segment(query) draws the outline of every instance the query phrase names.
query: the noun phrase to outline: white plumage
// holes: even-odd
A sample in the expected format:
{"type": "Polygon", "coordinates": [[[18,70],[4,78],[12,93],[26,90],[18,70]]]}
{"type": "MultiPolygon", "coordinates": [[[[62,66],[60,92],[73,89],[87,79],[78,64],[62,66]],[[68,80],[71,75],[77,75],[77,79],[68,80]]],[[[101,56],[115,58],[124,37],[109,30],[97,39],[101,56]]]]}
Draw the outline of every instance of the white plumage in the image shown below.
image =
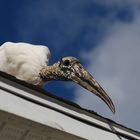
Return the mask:
{"type": "Polygon", "coordinates": [[[40,83],[41,81],[40,76],[39,78],[39,73],[42,67],[46,65],[48,63],[50,56],[50,52],[47,46],[38,45],[34,45],[26,43],[17,43],[7,42],[0,46],[0,71],[3,71],[16,77],[17,78],[36,85],[40,83]]]}

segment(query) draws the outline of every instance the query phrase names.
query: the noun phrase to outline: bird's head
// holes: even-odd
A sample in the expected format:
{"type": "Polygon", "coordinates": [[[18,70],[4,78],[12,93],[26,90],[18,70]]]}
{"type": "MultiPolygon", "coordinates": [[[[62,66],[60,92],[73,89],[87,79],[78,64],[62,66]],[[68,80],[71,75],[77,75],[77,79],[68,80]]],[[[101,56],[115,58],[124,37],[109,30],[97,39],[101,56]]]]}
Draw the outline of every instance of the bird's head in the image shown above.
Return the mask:
{"type": "Polygon", "coordinates": [[[106,103],[113,113],[115,113],[115,108],[113,103],[107,94],[99,84],[87,70],[81,65],[79,60],[77,58],[73,57],[65,57],[51,66],[46,66],[42,69],[40,74],[41,78],[45,81],[56,80],[73,81],[77,83],[86,89],[93,93],[99,97],[106,103]]]}

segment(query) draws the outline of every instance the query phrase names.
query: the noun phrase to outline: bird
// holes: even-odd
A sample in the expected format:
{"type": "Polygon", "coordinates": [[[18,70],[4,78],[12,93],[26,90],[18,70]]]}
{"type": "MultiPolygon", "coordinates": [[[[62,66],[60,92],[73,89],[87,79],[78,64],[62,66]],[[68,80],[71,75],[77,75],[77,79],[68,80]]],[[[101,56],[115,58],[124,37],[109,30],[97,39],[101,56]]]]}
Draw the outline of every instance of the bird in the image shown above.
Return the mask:
{"type": "Polygon", "coordinates": [[[84,67],[77,58],[70,56],[63,57],[52,65],[49,65],[49,60],[51,55],[50,51],[48,47],[43,45],[34,45],[29,43],[17,42],[19,43],[9,42],[4,42],[0,47],[0,70],[13,76],[20,80],[27,82],[27,83],[35,85],[41,87],[46,83],[53,80],[68,81],[73,81],[97,96],[103,100],[114,114],[115,112],[115,107],[112,101],[105,91],[95,79],[84,67]]]}

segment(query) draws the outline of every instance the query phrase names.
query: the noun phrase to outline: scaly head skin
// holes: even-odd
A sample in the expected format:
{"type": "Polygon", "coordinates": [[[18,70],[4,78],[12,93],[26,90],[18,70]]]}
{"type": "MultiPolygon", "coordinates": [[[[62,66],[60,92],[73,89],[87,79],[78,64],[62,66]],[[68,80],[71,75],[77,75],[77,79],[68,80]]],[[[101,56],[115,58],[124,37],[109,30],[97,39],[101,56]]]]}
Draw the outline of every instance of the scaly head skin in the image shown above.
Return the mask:
{"type": "Polygon", "coordinates": [[[87,70],[82,66],[77,58],[73,57],[64,57],[59,61],[54,64],[55,65],[50,66],[46,66],[41,70],[40,75],[40,77],[44,80],[42,81],[58,80],[73,81],[77,83],[86,89],[93,93],[99,97],[106,103],[113,113],[115,113],[115,108],[113,103],[107,94],[99,84],[87,70]]]}

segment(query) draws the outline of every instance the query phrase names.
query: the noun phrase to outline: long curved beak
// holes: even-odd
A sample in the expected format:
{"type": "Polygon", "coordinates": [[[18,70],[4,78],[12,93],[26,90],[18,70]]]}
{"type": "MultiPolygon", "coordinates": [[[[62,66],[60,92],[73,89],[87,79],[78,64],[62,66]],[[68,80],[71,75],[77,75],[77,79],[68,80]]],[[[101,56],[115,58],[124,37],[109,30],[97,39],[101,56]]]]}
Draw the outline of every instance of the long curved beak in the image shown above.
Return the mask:
{"type": "Polygon", "coordinates": [[[75,71],[72,77],[71,76],[71,80],[77,83],[89,91],[93,93],[99,97],[106,103],[113,113],[115,113],[115,107],[109,96],[107,94],[99,84],[88,71],[86,71],[80,63],[76,63],[78,64],[75,64],[74,69],[75,71]]]}

